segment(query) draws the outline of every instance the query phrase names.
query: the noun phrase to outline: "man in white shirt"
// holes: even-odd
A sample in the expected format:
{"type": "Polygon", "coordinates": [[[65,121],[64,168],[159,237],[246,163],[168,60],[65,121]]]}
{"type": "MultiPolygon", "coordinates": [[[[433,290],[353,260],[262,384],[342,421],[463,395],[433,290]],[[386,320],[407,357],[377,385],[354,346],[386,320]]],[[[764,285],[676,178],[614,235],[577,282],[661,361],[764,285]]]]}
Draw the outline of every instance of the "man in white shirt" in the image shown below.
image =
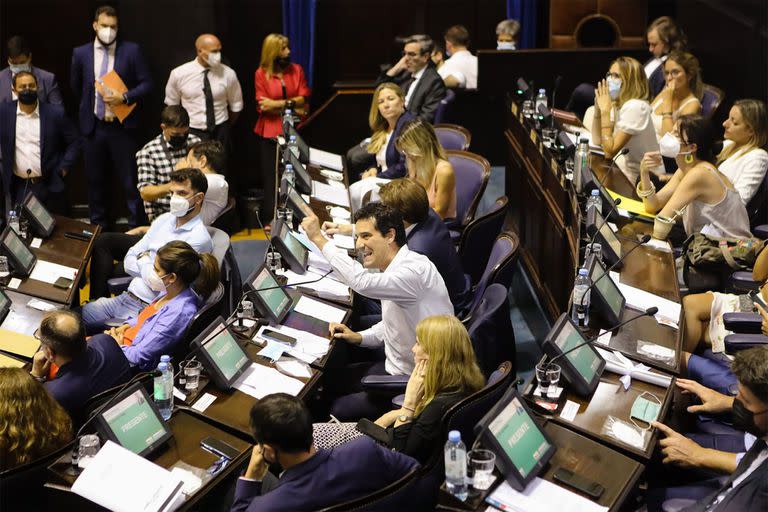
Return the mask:
{"type": "Polygon", "coordinates": [[[184,167],[196,168],[201,170],[208,182],[208,187],[202,208],[201,215],[204,225],[210,226],[228,204],[228,184],[223,174],[226,158],[226,154],[222,144],[218,141],[204,141],[191,146],[185,160],[180,160],[177,165],[177,169],[184,167]]]}
{"type": "MultiPolygon", "coordinates": [[[[433,263],[427,257],[408,250],[402,216],[391,207],[374,202],[358,210],[355,215],[356,249],[364,255],[362,265],[348,255],[346,250],[335,246],[321,232],[318,218],[314,215],[306,217],[301,223],[310,240],[321,250],[340,280],[359,294],[382,302],[382,321],[359,333],[342,324],[330,323],[330,333],[334,339],[372,349],[384,346],[385,361],[367,364],[364,374],[409,375],[415,366],[412,348],[416,341],[415,329],[418,322],[431,315],[453,315],[453,307],[443,280],[433,263]],[[379,270],[372,273],[368,269],[379,270]]],[[[387,408],[387,399],[382,402],[363,393],[356,393],[337,399],[331,411],[338,419],[350,419],[362,417],[376,417],[382,407],[387,408]]]]}
{"type": "Polygon", "coordinates": [[[228,145],[230,126],[235,123],[244,105],[241,87],[237,78],[235,71],[221,62],[222,44],[214,34],[202,34],[197,38],[195,45],[197,54],[196,58],[172,70],[165,88],[165,105],[181,105],[189,112],[191,132],[197,135],[203,140],[215,139],[221,141],[226,149],[228,145]]]}
{"type": "Polygon", "coordinates": [[[468,49],[470,42],[470,38],[468,30],[463,25],[456,25],[449,28],[444,34],[446,53],[450,56],[438,70],[438,72],[443,79],[446,87],[453,88],[477,89],[478,59],[469,52],[468,49]]]}

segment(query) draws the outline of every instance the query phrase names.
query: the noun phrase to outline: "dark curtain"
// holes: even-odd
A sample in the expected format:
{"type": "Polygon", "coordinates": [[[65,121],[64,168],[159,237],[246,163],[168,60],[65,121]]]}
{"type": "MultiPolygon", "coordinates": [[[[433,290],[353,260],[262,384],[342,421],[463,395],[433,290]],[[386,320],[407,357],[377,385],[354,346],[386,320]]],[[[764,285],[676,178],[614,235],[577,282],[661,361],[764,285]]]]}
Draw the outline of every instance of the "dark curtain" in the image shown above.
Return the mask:
{"type": "Polygon", "coordinates": [[[313,86],[316,22],[317,0],[283,0],[282,4],[283,14],[283,33],[290,39],[291,57],[292,61],[299,64],[303,67],[309,86],[313,86]]]}
{"type": "Polygon", "coordinates": [[[518,48],[536,48],[536,43],[537,11],[537,0],[507,0],[507,18],[517,19],[520,22],[521,28],[518,40],[518,48]]]}

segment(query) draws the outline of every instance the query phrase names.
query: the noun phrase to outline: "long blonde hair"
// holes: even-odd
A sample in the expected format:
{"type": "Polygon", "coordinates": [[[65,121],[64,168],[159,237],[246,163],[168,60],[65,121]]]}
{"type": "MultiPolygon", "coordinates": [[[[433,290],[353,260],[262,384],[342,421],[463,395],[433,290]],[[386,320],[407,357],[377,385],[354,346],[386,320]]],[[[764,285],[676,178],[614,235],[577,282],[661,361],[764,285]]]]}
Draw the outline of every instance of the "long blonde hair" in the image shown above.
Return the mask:
{"type": "Polygon", "coordinates": [[[649,94],[649,87],[648,80],[643,67],[636,59],[629,57],[623,56],[616,59],[611,65],[616,64],[619,66],[619,73],[622,83],[618,103],[619,108],[628,100],[633,99],[648,100],[649,94]]]}
{"type": "Polygon", "coordinates": [[[72,423],[67,413],[27,371],[19,368],[0,368],[0,471],[12,468],[35,460],[60,448],[72,439],[72,423]]]}
{"type": "Polygon", "coordinates": [[[395,93],[402,102],[405,103],[405,95],[403,91],[397,84],[390,82],[386,82],[379,85],[374,92],[373,98],[369,114],[369,124],[372,134],[367,150],[370,154],[377,154],[386,141],[387,131],[389,127],[388,121],[383,117],[379,110],[378,105],[379,96],[383,90],[388,89],[395,93]]]}
{"type": "Polygon", "coordinates": [[[439,160],[447,160],[446,154],[439,141],[431,124],[420,119],[415,119],[406,123],[396,141],[396,149],[410,157],[414,169],[408,168],[409,174],[427,190],[430,186],[439,160]]]}
{"type": "Polygon", "coordinates": [[[427,405],[434,399],[437,394],[463,392],[472,393],[481,389],[486,382],[479,368],[467,330],[455,316],[447,315],[439,315],[425,318],[416,326],[416,334],[418,342],[429,357],[425,372],[424,383],[424,396],[416,406],[415,415],[420,414],[427,405]]]}
{"type": "Polygon", "coordinates": [[[282,34],[276,33],[271,33],[265,37],[262,47],[261,55],[260,66],[265,72],[267,78],[271,78],[274,73],[274,61],[280,54],[284,45],[288,45],[288,38],[282,34]]]}
{"type": "Polygon", "coordinates": [[[744,123],[752,129],[753,135],[747,143],[738,147],[734,144],[728,144],[718,156],[717,161],[718,165],[738,151],[745,147],[745,153],[757,148],[764,148],[768,142],[768,114],[765,103],[759,100],[753,99],[742,99],[734,102],[733,106],[738,108],[742,116],[744,123]]]}

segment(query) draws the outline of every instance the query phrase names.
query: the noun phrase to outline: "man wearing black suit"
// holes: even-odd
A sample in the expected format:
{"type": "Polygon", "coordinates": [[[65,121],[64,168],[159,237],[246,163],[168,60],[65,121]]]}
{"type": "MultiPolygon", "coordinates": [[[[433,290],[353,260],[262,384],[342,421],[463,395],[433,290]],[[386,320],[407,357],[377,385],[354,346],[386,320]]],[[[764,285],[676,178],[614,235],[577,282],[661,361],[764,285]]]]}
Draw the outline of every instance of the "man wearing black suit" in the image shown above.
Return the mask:
{"type": "Polygon", "coordinates": [[[31,191],[50,209],[56,212],[65,213],[65,203],[63,199],[64,185],[63,178],[76,162],[80,149],[80,139],[76,129],[66,115],[62,106],[38,101],[38,81],[31,72],[21,71],[13,77],[13,89],[18,101],[0,103],[0,150],[4,156],[2,164],[2,183],[7,211],[22,201],[24,192],[31,191]]]}
{"type": "Polygon", "coordinates": [[[437,108],[446,94],[446,90],[443,80],[437,72],[431,60],[431,54],[434,48],[434,43],[430,37],[425,35],[414,35],[407,39],[404,46],[403,57],[377,79],[376,85],[386,82],[393,82],[399,85],[406,94],[405,101],[406,109],[428,122],[433,122],[437,108]]]}
{"type": "Polygon", "coordinates": [[[0,102],[13,101],[17,99],[15,93],[12,89],[12,78],[21,71],[31,72],[37,80],[38,90],[38,97],[41,102],[62,105],[63,99],[55,75],[48,71],[32,65],[32,53],[28,42],[22,36],[12,36],[7,43],[8,66],[0,72],[0,102]]]}

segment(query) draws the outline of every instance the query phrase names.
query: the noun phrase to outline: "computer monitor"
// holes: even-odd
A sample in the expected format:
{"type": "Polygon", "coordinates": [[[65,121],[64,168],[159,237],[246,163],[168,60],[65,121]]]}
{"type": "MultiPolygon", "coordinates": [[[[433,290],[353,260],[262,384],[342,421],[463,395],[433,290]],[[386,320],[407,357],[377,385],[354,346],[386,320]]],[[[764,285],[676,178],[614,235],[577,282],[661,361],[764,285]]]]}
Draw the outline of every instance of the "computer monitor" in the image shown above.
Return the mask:
{"type": "Polygon", "coordinates": [[[288,226],[285,222],[279,221],[274,224],[271,240],[273,245],[287,262],[292,271],[301,274],[305,274],[309,252],[305,246],[295,238],[288,226]]]}
{"type": "Polygon", "coordinates": [[[10,311],[12,302],[10,298],[6,295],[4,291],[0,290],[0,323],[2,323],[10,311]]]}
{"type": "Polygon", "coordinates": [[[306,165],[309,163],[309,147],[301,137],[298,133],[294,126],[284,124],[284,131],[287,127],[285,134],[286,145],[292,136],[296,137],[297,146],[299,150],[299,160],[306,165]]]}
{"type": "Polygon", "coordinates": [[[32,192],[29,192],[22,204],[22,208],[28,217],[33,231],[40,237],[47,237],[51,235],[55,227],[55,220],[45,207],[32,192]]]}
{"type": "Polygon", "coordinates": [[[312,180],[304,165],[289,148],[286,147],[283,152],[283,157],[284,163],[292,165],[295,173],[296,179],[295,187],[302,193],[311,194],[312,190],[312,180]]]}
{"type": "Polygon", "coordinates": [[[585,339],[566,313],[562,313],[548,334],[543,344],[544,350],[551,359],[567,352],[564,356],[558,358],[556,364],[560,365],[562,374],[567,380],[576,394],[587,398],[593,393],[599,383],[603,371],[605,367],[605,361],[591,344],[587,344],[568,352],[576,346],[585,343],[585,339]]]}
{"type": "Polygon", "coordinates": [[[276,278],[267,267],[263,264],[251,274],[244,286],[246,290],[250,291],[249,296],[254,302],[260,313],[268,317],[273,323],[278,324],[282,321],[290,310],[292,305],[292,300],[290,296],[277,282],[276,278]]]}
{"type": "Polygon", "coordinates": [[[18,275],[26,277],[30,274],[36,262],[36,255],[29,249],[25,243],[11,227],[7,226],[0,236],[0,252],[7,256],[15,271],[18,275]]]}
{"type": "Polygon", "coordinates": [[[251,361],[226,325],[223,318],[219,317],[192,342],[198,353],[198,357],[216,386],[220,389],[225,390],[231,389],[234,383],[247,368],[251,365],[251,361]]]}
{"type": "Polygon", "coordinates": [[[496,464],[509,484],[518,491],[523,491],[527,484],[541,472],[552,457],[557,449],[543,429],[539,426],[531,412],[514,388],[510,389],[499,401],[480,421],[475,427],[475,431],[482,441],[483,445],[489,448],[497,455],[496,464]]]}
{"type": "Polygon", "coordinates": [[[602,277],[606,270],[601,261],[592,254],[586,264],[590,279],[594,285],[591,290],[591,295],[593,299],[591,303],[597,305],[606,321],[613,325],[619,324],[625,303],[625,298],[614,281],[608,276],[602,277]]]}
{"type": "Polygon", "coordinates": [[[96,420],[97,430],[106,438],[143,457],[148,455],[172,437],[172,433],[163,420],[153,401],[148,395],[141,383],[136,383],[121,393],[121,398],[114,404],[98,413],[96,420]]]}
{"type": "Polygon", "coordinates": [[[286,202],[286,206],[290,206],[294,212],[294,216],[300,220],[313,213],[308,203],[303,199],[298,191],[293,188],[288,190],[286,202]]]}
{"type": "Polygon", "coordinates": [[[604,219],[601,213],[595,208],[590,208],[587,213],[587,233],[591,236],[595,236],[595,241],[601,244],[601,249],[604,259],[612,265],[617,264],[616,269],[620,269],[623,264],[619,263],[622,253],[622,249],[621,242],[608,224],[604,219]],[[597,230],[597,236],[594,235],[597,230]]]}

